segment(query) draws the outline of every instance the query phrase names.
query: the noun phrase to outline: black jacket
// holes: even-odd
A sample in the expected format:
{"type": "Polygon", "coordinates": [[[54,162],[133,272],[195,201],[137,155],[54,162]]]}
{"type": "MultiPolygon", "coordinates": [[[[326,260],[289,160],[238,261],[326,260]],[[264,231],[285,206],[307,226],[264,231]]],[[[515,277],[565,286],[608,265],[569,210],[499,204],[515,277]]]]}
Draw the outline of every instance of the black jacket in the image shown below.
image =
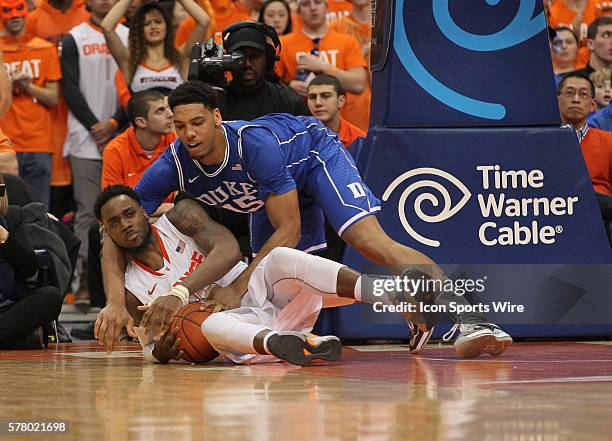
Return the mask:
{"type": "Polygon", "coordinates": [[[303,99],[294,91],[283,84],[265,81],[260,87],[252,91],[244,91],[232,83],[226,88],[226,99],[222,111],[222,116],[224,120],[252,120],[273,113],[287,113],[297,116],[302,115],[307,116],[311,115],[303,99]]]}

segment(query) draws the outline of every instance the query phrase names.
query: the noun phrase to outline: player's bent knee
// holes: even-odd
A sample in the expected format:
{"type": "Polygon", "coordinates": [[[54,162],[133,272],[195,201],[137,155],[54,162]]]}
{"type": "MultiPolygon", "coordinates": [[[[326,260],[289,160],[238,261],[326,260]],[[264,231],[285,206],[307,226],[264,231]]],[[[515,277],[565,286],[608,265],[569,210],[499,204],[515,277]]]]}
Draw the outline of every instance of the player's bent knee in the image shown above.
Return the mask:
{"type": "Polygon", "coordinates": [[[223,312],[218,312],[213,314],[212,314],[202,323],[201,327],[203,335],[205,336],[211,345],[215,346],[215,342],[218,344],[222,343],[224,336],[228,330],[228,320],[231,320],[231,316],[223,312]]]}
{"type": "Polygon", "coordinates": [[[294,260],[299,258],[303,253],[303,252],[291,248],[285,247],[275,247],[267,256],[267,260],[271,262],[274,265],[286,264],[288,259],[294,260]]]}

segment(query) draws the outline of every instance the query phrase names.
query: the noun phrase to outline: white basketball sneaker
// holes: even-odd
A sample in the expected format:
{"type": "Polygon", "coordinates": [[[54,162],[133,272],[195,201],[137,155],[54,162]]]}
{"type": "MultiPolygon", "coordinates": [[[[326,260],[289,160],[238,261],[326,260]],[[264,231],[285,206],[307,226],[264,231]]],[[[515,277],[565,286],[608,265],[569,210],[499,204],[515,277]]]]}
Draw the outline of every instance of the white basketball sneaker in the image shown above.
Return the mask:
{"type": "Polygon", "coordinates": [[[454,346],[456,352],[464,358],[473,358],[483,354],[489,354],[495,356],[502,354],[513,342],[510,336],[495,325],[486,323],[488,324],[455,324],[443,337],[443,341],[450,341],[458,328],[460,332],[459,336],[455,339],[454,346]]]}

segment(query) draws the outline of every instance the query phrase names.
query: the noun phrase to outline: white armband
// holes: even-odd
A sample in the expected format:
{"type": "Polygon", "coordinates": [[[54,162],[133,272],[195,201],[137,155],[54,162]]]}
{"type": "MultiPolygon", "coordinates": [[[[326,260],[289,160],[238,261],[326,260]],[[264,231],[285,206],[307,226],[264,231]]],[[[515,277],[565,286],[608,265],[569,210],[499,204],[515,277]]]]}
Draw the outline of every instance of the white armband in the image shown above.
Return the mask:
{"type": "Polygon", "coordinates": [[[190,294],[188,289],[184,286],[179,284],[175,286],[165,295],[169,295],[177,297],[181,300],[183,305],[185,305],[188,303],[190,294]]]}
{"type": "Polygon", "coordinates": [[[157,363],[160,361],[158,360],[157,360],[153,354],[154,346],[153,342],[143,348],[143,359],[146,361],[157,363]]]}

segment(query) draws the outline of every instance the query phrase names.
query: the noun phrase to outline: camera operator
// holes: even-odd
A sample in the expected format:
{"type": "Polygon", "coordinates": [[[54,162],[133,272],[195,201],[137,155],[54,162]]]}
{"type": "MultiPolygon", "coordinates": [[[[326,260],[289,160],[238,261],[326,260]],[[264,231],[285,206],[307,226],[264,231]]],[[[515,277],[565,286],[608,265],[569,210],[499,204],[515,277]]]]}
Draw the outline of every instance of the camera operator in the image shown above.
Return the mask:
{"type": "MultiPolygon", "coordinates": [[[[311,115],[303,99],[290,88],[278,82],[270,81],[274,76],[274,65],[280,51],[280,42],[273,27],[255,21],[245,20],[233,24],[224,29],[224,49],[227,54],[235,54],[241,51],[244,55],[244,60],[240,63],[231,67],[233,79],[225,88],[225,104],[222,110],[224,120],[251,120],[272,113],[289,113],[295,115],[311,115]]],[[[198,78],[190,78],[212,83],[216,86],[222,86],[210,78],[206,78],[206,74],[200,74],[198,78]]]]}
{"type": "Polygon", "coordinates": [[[29,232],[24,228],[25,219],[20,207],[8,205],[8,198],[3,178],[0,173],[0,349],[39,349],[46,346],[46,336],[50,333],[43,329],[59,316],[62,300],[58,287],[47,285],[38,285],[31,288],[25,280],[37,274],[39,266],[29,232]]]}
{"type": "MultiPolygon", "coordinates": [[[[233,24],[223,30],[225,54],[244,53],[245,57],[241,63],[233,63],[231,67],[233,79],[225,88],[225,97],[222,114],[224,120],[252,120],[271,113],[288,113],[294,115],[310,115],[307,105],[301,97],[292,89],[279,82],[270,81],[274,76],[274,65],[280,50],[280,42],[273,27],[254,21],[245,20],[233,24]]],[[[204,208],[213,219],[225,226],[234,234],[239,242],[242,253],[249,258],[251,254],[249,236],[248,215],[206,205],[204,208]]],[[[200,68],[198,78],[193,78],[190,70],[190,79],[199,79],[219,87],[223,86],[215,75],[207,75],[206,69],[200,68]]]]}

